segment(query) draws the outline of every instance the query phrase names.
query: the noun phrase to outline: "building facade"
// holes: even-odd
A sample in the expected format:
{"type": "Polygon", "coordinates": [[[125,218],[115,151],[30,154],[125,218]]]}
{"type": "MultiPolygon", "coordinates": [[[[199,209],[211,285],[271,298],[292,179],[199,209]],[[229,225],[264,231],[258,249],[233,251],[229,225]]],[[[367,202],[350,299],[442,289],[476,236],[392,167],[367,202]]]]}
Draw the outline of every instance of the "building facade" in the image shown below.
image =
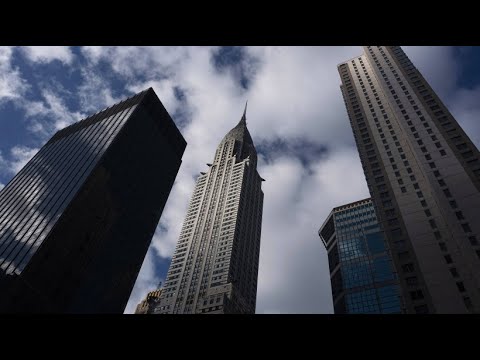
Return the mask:
{"type": "Polygon", "coordinates": [[[0,312],[105,313],[122,313],[127,302],[179,168],[186,143],[169,115],[151,88],[57,132],[7,185],[0,193],[0,312]]]}
{"type": "Polygon", "coordinates": [[[382,230],[377,220],[371,199],[366,199],[334,208],[318,232],[328,252],[328,256],[334,308],[335,314],[381,314],[403,313],[401,294],[395,269],[393,265],[390,252],[382,230]]]}
{"type": "Polygon", "coordinates": [[[480,233],[480,156],[477,149],[427,82],[399,46],[366,46],[364,54],[339,65],[338,68],[342,82],[341,89],[371,196],[390,247],[400,283],[407,313],[480,313],[480,247],[478,242],[480,233]]]}
{"type": "Polygon", "coordinates": [[[152,314],[154,310],[160,299],[161,294],[163,289],[158,289],[148,293],[145,299],[140,302],[137,306],[135,312],[135,314],[152,314]]]}
{"type": "Polygon", "coordinates": [[[227,313],[255,313],[263,201],[261,186],[262,179],[257,172],[257,154],[246,124],[246,109],[238,125],[227,134],[218,146],[213,163],[208,165],[209,169],[198,177],[195,188],[166,279],[160,303],[154,312],[160,314],[227,313]]]}

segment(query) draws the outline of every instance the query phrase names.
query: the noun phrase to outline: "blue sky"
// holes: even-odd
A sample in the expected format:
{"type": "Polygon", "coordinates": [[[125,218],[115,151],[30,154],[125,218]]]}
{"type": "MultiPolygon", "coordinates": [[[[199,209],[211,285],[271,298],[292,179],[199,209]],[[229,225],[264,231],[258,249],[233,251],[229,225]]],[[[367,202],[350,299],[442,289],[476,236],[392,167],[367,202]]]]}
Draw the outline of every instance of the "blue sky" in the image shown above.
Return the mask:
{"type": "MultiPolygon", "coordinates": [[[[247,120],[250,131],[259,152],[259,174],[268,181],[263,183],[265,198],[257,307],[257,313],[331,313],[332,309],[326,254],[316,232],[333,206],[367,197],[368,193],[339,89],[340,82],[336,68],[337,64],[362,53],[361,47],[0,47],[0,187],[7,183],[49,138],[57,130],[117,102],[134,93],[152,86],[177,124],[188,143],[181,168],[126,311],[131,312],[147,291],[153,289],[165,276],[197,176],[213,158],[215,148],[226,132],[237,123],[242,114],[245,101],[249,101],[247,120]]],[[[478,68],[480,49],[475,47],[403,47],[407,54],[435,89],[476,144],[480,144],[480,72],[478,68]]]]}

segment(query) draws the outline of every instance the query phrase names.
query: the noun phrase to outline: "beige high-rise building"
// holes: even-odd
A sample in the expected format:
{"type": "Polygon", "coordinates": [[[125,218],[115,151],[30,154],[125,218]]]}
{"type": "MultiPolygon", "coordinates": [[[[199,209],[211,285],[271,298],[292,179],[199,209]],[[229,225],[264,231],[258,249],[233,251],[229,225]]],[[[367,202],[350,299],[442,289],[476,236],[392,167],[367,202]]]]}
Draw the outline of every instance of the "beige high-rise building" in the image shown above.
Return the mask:
{"type": "Polygon", "coordinates": [[[375,205],[377,215],[384,231],[391,250],[402,290],[404,311],[408,313],[480,313],[480,156],[477,149],[420,73],[399,46],[366,46],[363,54],[337,66],[342,82],[341,88],[371,195],[375,205]]]}
{"type": "Polygon", "coordinates": [[[158,302],[160,299],[161,294],[163,289],[162,288],[154,290],[148,293],[145,299],[140,302],[137,306],[135,312],[135,314],[150,314],[154,312],[155,306],[158,302]]]}
{"type": "Polygon", "coordinates": [[[238,125],[228,132],[217,148],[213,163],[208,165],[209,169],[198,177],[196,185],[167,276],[160,302],[154,312],[162,314],[223,313],[255,313],[263,201],[263,193],[261,189],[262,180],[257,171],[257,157],[256,150],[246,124],[246,108],[238,125]]]}

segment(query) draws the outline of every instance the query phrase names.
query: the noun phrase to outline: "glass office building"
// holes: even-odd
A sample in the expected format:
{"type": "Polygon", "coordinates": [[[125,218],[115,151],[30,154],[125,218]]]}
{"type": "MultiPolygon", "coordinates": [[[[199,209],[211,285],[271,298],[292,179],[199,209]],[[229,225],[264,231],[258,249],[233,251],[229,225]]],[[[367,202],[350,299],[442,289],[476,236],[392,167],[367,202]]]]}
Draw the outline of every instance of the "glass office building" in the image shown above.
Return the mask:
{"type": "Polygon", "coordinates": [[[0,193],[0,312],[105,312],[122,313],[126,304],[179,168],[186,142],[154,92],[151,88],[57,132],[7,185],[0,193]]]}
{"type": "Polygon", "coordinates": [[[397,278],[385,238],[377,220],[371,199],[367,199],[334,208],[318,233],[327,248],[331,281],[335,314],[356,314],[402,313],[401,300],[397,278]]]}

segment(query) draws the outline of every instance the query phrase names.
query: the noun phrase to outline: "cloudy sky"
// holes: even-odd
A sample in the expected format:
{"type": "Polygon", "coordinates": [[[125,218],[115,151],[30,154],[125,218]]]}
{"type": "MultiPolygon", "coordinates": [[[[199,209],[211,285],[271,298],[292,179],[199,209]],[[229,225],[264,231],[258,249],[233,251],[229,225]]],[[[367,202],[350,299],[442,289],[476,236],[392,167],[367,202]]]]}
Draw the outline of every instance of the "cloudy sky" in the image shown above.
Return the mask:
{"type": "MultiPolygon", "coordinates": [[[[247,123],[259,153],[259,172],[263,179],[264,203],[257,304],[257,313],[333,313],[326,252],[317,234],[318,229],[333,207],[369,196],[339,88],[340,81],[336,65],[362,53],[362,47],[60,47],[0,47],[0,189],[5,185],[56,131],[148,87],[152,86],[188,142],[181,167],[161,219],[159,226],[146,257],[125,313],[133,312],[137,303],[165,277],[194,185],[197,174],[207,169],[206,163],[213,160],[215,148],[228,130],[238,123],[248,98],[247,123]]],[[[480,58],[480,49],[471,47],[403,47],[407,54],[431,84],[475,143],[480,146],[480,74],[476,68],[480,58]]]]}

